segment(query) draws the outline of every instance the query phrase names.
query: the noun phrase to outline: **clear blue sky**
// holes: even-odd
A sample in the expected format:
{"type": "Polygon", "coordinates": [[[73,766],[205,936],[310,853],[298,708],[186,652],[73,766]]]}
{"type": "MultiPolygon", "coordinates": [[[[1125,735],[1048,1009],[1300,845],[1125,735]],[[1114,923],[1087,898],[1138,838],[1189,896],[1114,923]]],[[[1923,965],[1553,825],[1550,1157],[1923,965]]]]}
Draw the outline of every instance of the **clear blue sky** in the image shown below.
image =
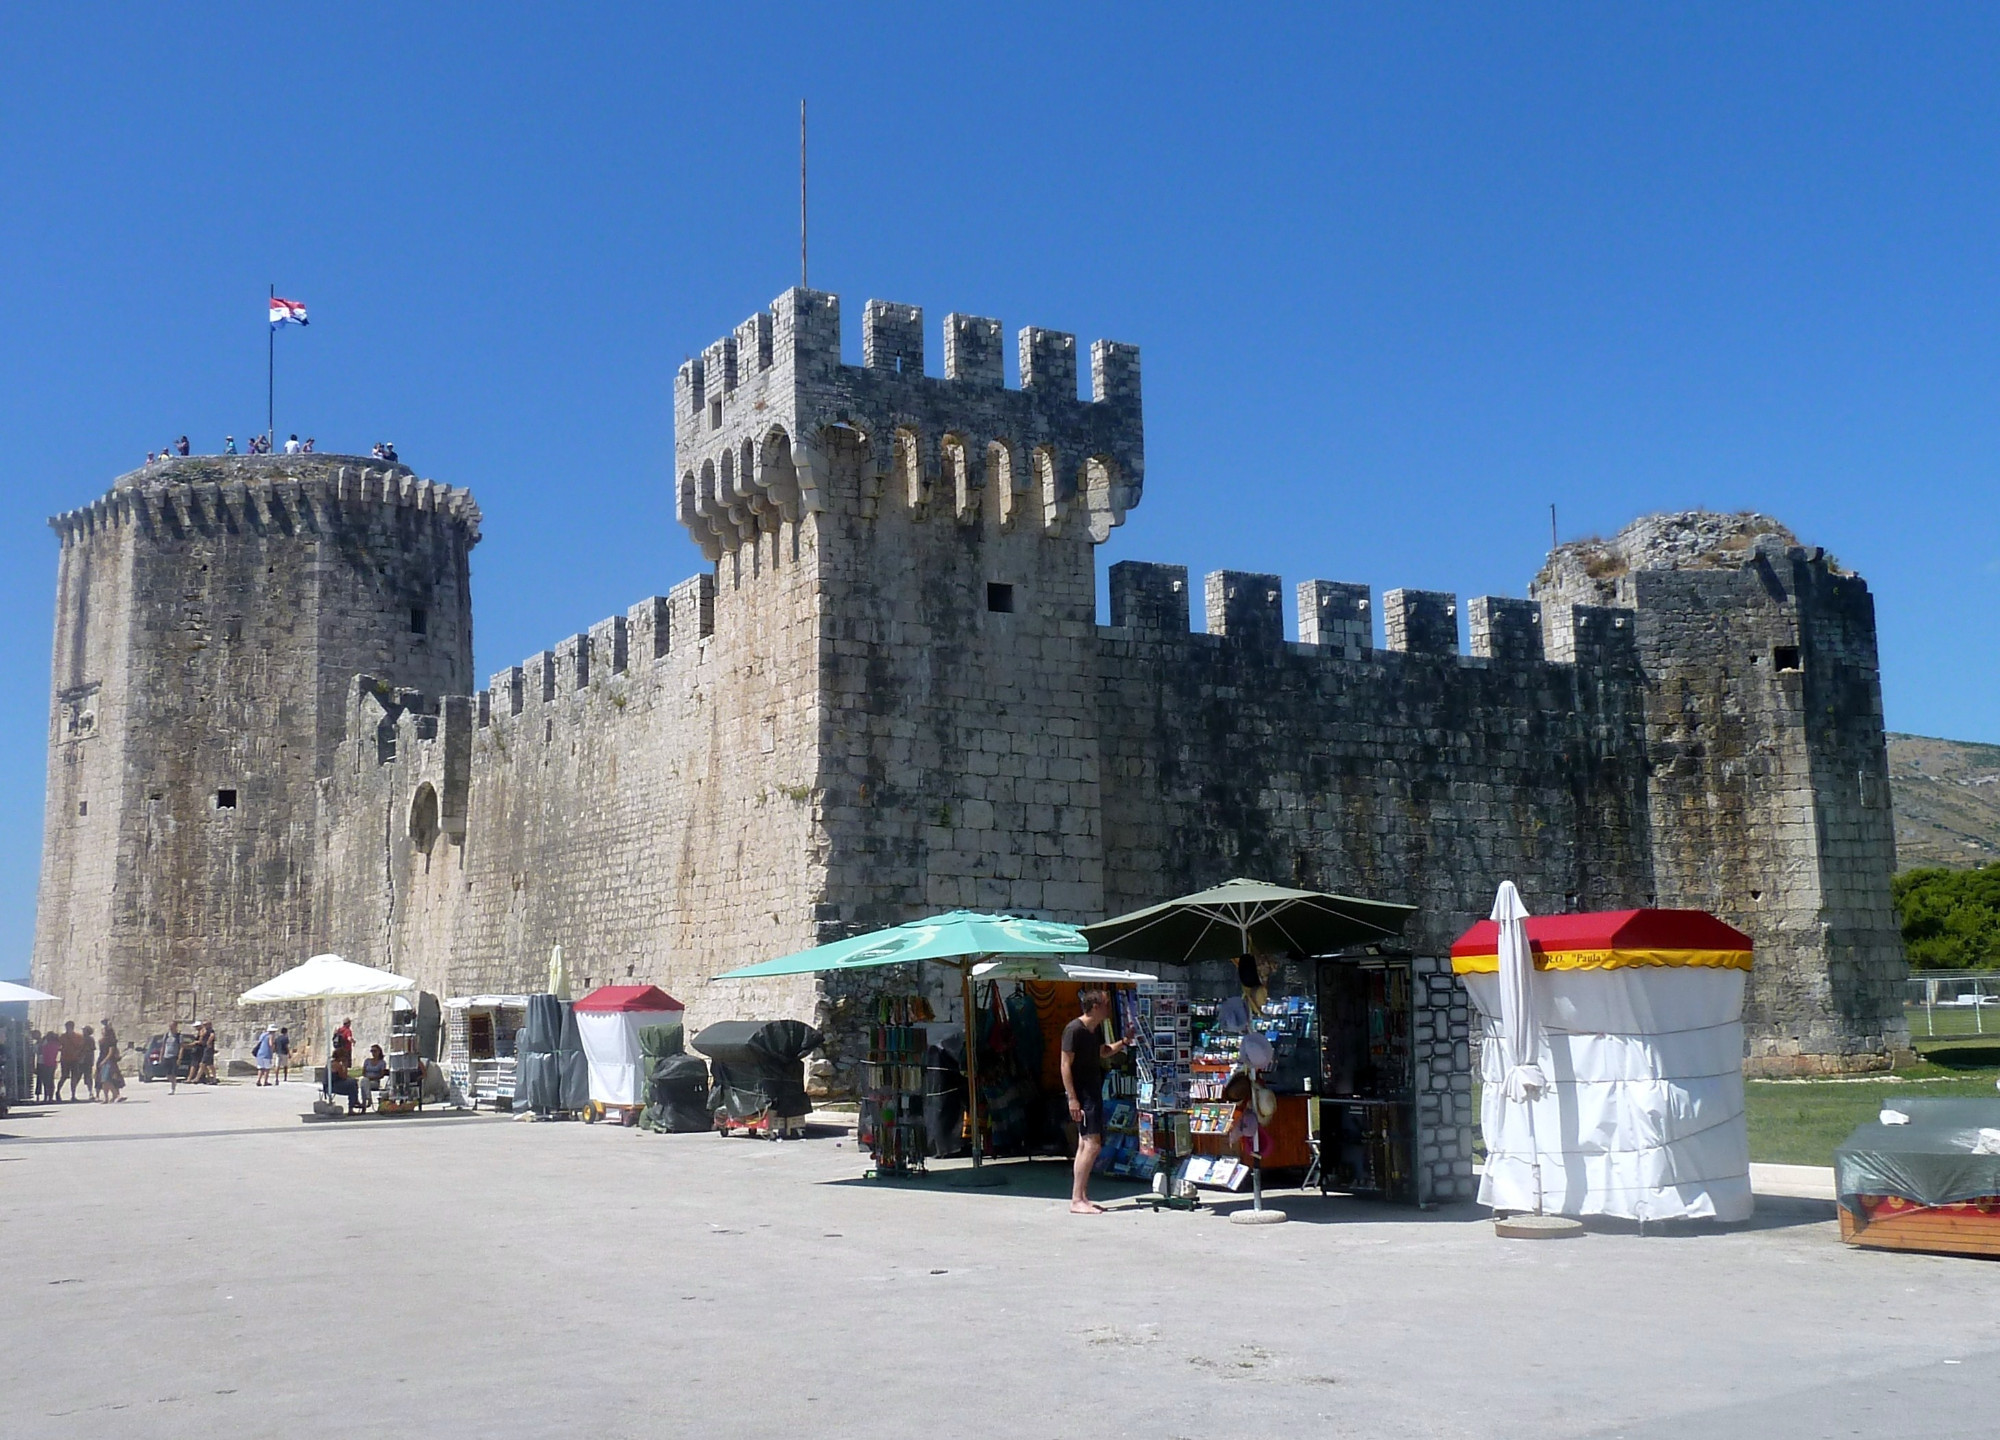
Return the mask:
{"type": "Polygon", "coordinates": [[[0,518],[0,598],[14,683],[0,692],[0,973],[26,969],[41,822],[55,541],[44,524],[183,431],[204,449],[262,426],[266,282],[312,306],[312,328],[280,334],[279,425],[349,451],[387,437],[424,476],[474,487],[488,520],[474,563],[478,672],[489,673],[701,568],[670,512],[672,369],[796,280],[796,102],[813,105],[814,283],[844,295],[853,351],[864,297],[923,304],[931,330],[953,308],[1142,346],[1148,420],[1147,497],[1103,555],[1477,593],[1520,594],[1542,558],[1553,501],[1566,537],[1612,530],[1648,508],[1763,508],[1867,575],[1877,596],[1890,726],[1997,742],[1995,467],[2000,369],[2000,21],[1981,7],[1479,6],[1130,9],[1064,6],[758,7],[283,6],[199,7],[7,6],[0,15],[0,415],[11,477],[0,518]]]}

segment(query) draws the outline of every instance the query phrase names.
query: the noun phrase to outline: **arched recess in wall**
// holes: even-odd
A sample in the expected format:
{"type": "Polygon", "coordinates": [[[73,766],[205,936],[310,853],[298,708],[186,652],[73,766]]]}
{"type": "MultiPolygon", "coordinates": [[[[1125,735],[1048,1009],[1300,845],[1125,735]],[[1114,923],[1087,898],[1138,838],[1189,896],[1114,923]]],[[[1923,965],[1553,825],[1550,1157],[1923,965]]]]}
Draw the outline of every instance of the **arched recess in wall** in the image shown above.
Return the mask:
{"type": "Polygon", "coordinates": [[[408,820],[408,836],[413,845],[428,858],[441,831],[439,801],[433,785],[427,781],[418,786],[411,803],[408,820]]]}
{"type": "Polygon", "coordinates": [[[699,481],[699,499],[705,511],[712,513],[717,504],[716,475],[713,460],[703,460],[701,467],[699,481]]]}
{"type": "Polygon", "coordinates": [[[1032,454],[1033,489],[1039,503],[1041,524],[1044,532],[1051,535],[1060,533],[1065,499],[1055,453],[1049,446],[1036,447],[1032,454]]]}
{"type": "Polygon", "coordinates": [[[1094,542],[1101,543],[1107,540],[1115,519],[1118,488],[1123,482],[1116,461],[1107,454],[1089,457],[1084,466],[1082,494],[1090,537],[1094,542]]]}
{"type": "Polygon", "coordinates": [[[802,494],[789,436],[781,426],[773,426],[764,435],[761,445],[761,466],[757,476],[758,484],[784,521],[796,524],[800,518],[802,494]]]}
{"type": "MultiPolygon", "coordinates": [[[[873,519],[878,512],[885,478],[875,463],[871,439],[866,433],[850,425],[837,423],[821,427],[817,433],[818,449],[829,470],[823,481],[835,490],[842,481],[854,483],[858,516],[863,519],[873,519]]],[[[819,498],[819,508],[827,508],[832,502],[828,493],[819,498]]]]}
{"type": "Polygon", "coordinates": [[[894,433],[894,464],[896,476],[896,490],[910,510],[920,509],[928,498],[923,471],[920,439],[917,431],[909,427],[898,427],[894,433]]]}
{"type": "Polygon", "coordinates": [[[1012,444],[1005,440],[993,440],[986,445],[985,508],[990,522],[1000,530],[1010,529],[1017,518],[1019,503],[1016,492],[1018,473],[1012,444]]]}
{"type": "Polygon", "coordinates": [[[963,523],[977,519],[979,512],[979,474],[975,467],[970,449],[964,437],[955,433],[947,433],[940,443],[940,461],[941,481],[952,496],[955,519],[963,523]]]}
{"type": "Polygon", "coordinates": [[[695,514],[696,490],[696,475],[691,469],[681,477],[677,502],[677,519],[683,524],[691,523],[695,514]]]}

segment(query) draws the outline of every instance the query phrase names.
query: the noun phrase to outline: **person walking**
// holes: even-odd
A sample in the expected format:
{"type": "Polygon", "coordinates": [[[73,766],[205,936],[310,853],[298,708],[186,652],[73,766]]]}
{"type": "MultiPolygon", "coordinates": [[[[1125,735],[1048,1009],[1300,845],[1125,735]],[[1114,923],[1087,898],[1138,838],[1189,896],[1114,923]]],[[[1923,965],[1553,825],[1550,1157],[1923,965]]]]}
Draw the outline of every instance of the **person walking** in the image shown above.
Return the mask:
{"type": "Polygon", "coordinates": [[[53,1104],[57,1099],[57,1076],[61,1053],[60,1036],[52,1029],[42,1033],[35,1057],[36,1071],[36,1095],[38,1100],[53,1104]]]}
{"type": "Polygon", "coordinates": [[[1103,1143],[1105,1124],[1102,1095],[1103,1062],[1127,1048],[1129,1038],[1105,1044],[1101,1030],[1110,1012],[1109,993],[1101,988],[1087,988],[1079,992],[1082,1015],[1068,1023],[1061,1036],[1061,1073],[1076,1141],[1070,1211],[1074,1214],[1103,1214],[1105,1208],[1090,1200],[1088,1192],[1090,1177],[1103,1143]]]}
{"type": "Polygon", "coordinates": [[[227,435],[225,438],[225,444],[223,454],[228,455],[237,455],[238,451],[235,439],[233,435],[227,435]]]}
{"type": "Polygon", "coordinates": [[[218,1084],[215,1068],[216,1040],[212,1022],[203,1021],[199,1026],[196,1037],[197,1052],[195,1069],[190,1078],[191,1083],[218,1084]]]}
{"type": "Polygon", "coordinates": [[[182,1036],[180,1021],[171,1021],[163,1053],[171,1094],[177,1093],[182,1055],[187,1043],[182,1036]]]}
{"type": "Polygon", "coordinates": [[[57,1100],[61,1099],[61,1087],[66,1083],[70,1088],[70,1101],[76,1100],[75,1089],[81,1078],[83,1036],[77,1033],[74,1021],[66,1021],[59,1045],[60,1073],[57,1085],[57,1100]]]}
{"type": "Polygon", "coordinates": [[[95,1100],[95,1070],[99,1051],[92,1026],[85,1025],[81,1033],[81,1044],[79,1048],[81,1079],[85,1090],[91,1099],[95,1100]]]}
{"type": "Polygon", "coordinates": [[[351,1017],[344,1019],[333,1035],[332,1047],[335,1052],[341,1054],[351,1066],[354,1041],[351,1017]]]}
{"type": "Polygon", "coordinates": [[[116,1103],[124,1100],[122,1070],[120,1064],[121,1053],[115,1032],[106,1020],[101,1039],[96,1081],[96,1097],[99,1103],[116,1103]]]}
{"type": "Polygon", "coordinates": [[[274,1063],[273,1032],[268,1025],[259,1035],[253,1047],[253,1059],[257,1073],[255,1084],[261,1088],[275,1083],[272,1072],[274,1063]]]}
{"type": "Polygon", "coordinates": [[[281,1084],[288,1080],[291,1066],[291,1044],[287,1026],[281,1026],[272,1041],[274,1058],[277,1071],[277,1083],[281,1084]]]}

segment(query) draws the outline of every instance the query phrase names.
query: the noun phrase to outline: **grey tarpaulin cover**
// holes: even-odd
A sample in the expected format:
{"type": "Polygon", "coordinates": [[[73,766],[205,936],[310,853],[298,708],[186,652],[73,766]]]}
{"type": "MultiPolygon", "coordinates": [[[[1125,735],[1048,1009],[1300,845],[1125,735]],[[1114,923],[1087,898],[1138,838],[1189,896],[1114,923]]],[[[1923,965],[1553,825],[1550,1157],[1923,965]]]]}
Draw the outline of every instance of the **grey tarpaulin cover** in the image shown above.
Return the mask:
{"type": "Polygon", "coordinates": [[[824,1042],[819,1031],[802,1021],[784,1020],[771,1022],[721,1021],[704,1029],[690,1043],[713,1061],[712,1110],[727,1110],[734,1119],[748,1119],[768,1109],[775,1117],[792,1118],[808,1114],[812,1108],[803,1087],[804,1056],[824,1042]]]}
{"type": "MultiPolygon", "coordinates": [[[[701,1057],[676,1053],[650,1058],[649,1100],[638,1121],[642,1128],[668,1133],[691,1133],[714,1129],[713,1114],[708,1105],[708,1067],[701,1057]]],[[[668,1032],[662,1026],[640,1032],[643,1038],[668,1032]]],[[[679,1026],[670,1031],[678,1045],[679,1026]]]]}
{"type": "Polygon", "coordinates": [[[560,1111],[581,1111],[588,1102],[588,1073],[572,1006],[550,994],[530,995],[517,1058],[513,1105],[515,1111],[533,1110],[543,1114],[560,1111]]]}
{"type": "Polygon", "coordinates": [[[2000,1137],[2000,1098],[1934,1098],[1887,1101],[1883,1107],[1909,1115],[1909,1124],[1866,1123],[1856,1128],[1835,1153],[1836,1192],[1842,1205],[1860,1215],[1860,1196],[1893,1196],[1930,1206],[1960,1203],[2000,1195],[2000,1153],[1974,1153],[1981,1148],[2000,1150],[2000,1141],[1982,1138],[1982,1129],[2000,1137]]]}

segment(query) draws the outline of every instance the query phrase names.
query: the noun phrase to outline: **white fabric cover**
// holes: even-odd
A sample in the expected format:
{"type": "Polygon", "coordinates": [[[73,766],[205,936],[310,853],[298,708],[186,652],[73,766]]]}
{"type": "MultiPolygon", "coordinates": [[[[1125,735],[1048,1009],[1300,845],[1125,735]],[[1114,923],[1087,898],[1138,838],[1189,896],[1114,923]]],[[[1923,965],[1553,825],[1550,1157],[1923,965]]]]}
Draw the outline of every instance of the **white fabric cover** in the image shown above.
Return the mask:
{"type": "Polygon", "coordinates": [[[652,1026],[683,1023],[686,1011],[594,1012],[577,1010],[574,1014],[587,1061],[590,1100],[609,1106],[630,1106],[643,1104],[639,1031],[652,1026]]]}
{"type": "Polygon", "coordinates": [[[238,1005],[358,998],[396,994],[414,989],[416,981],[387,971],[360,965],[333,954],[321,954],[239,995],[238,1005]]]}
{"type": "Polygon", "coordinates": [[[1509,1062],[1501,1037],[1500,976],[1489,973],[1462,976],[1483,1023],[1481,1122],[1488,1153],[1478,1201],[1497,1210],[1535,1210],[1535,1158],[1539,1150],[1543,1211],[1570,1216],[1601,1215],[1637,1220],[1696,1218],[1739,1221],[1752,1213],[1742,1071],[1744,971],[1701,967],[1631,967],[1600,970],[1535,972],[1532,992],[1543,1039],[1535,1062],[1550,1083],[1536,1099],[1513,1103],[1503,1094],[1509,1062]]]}

